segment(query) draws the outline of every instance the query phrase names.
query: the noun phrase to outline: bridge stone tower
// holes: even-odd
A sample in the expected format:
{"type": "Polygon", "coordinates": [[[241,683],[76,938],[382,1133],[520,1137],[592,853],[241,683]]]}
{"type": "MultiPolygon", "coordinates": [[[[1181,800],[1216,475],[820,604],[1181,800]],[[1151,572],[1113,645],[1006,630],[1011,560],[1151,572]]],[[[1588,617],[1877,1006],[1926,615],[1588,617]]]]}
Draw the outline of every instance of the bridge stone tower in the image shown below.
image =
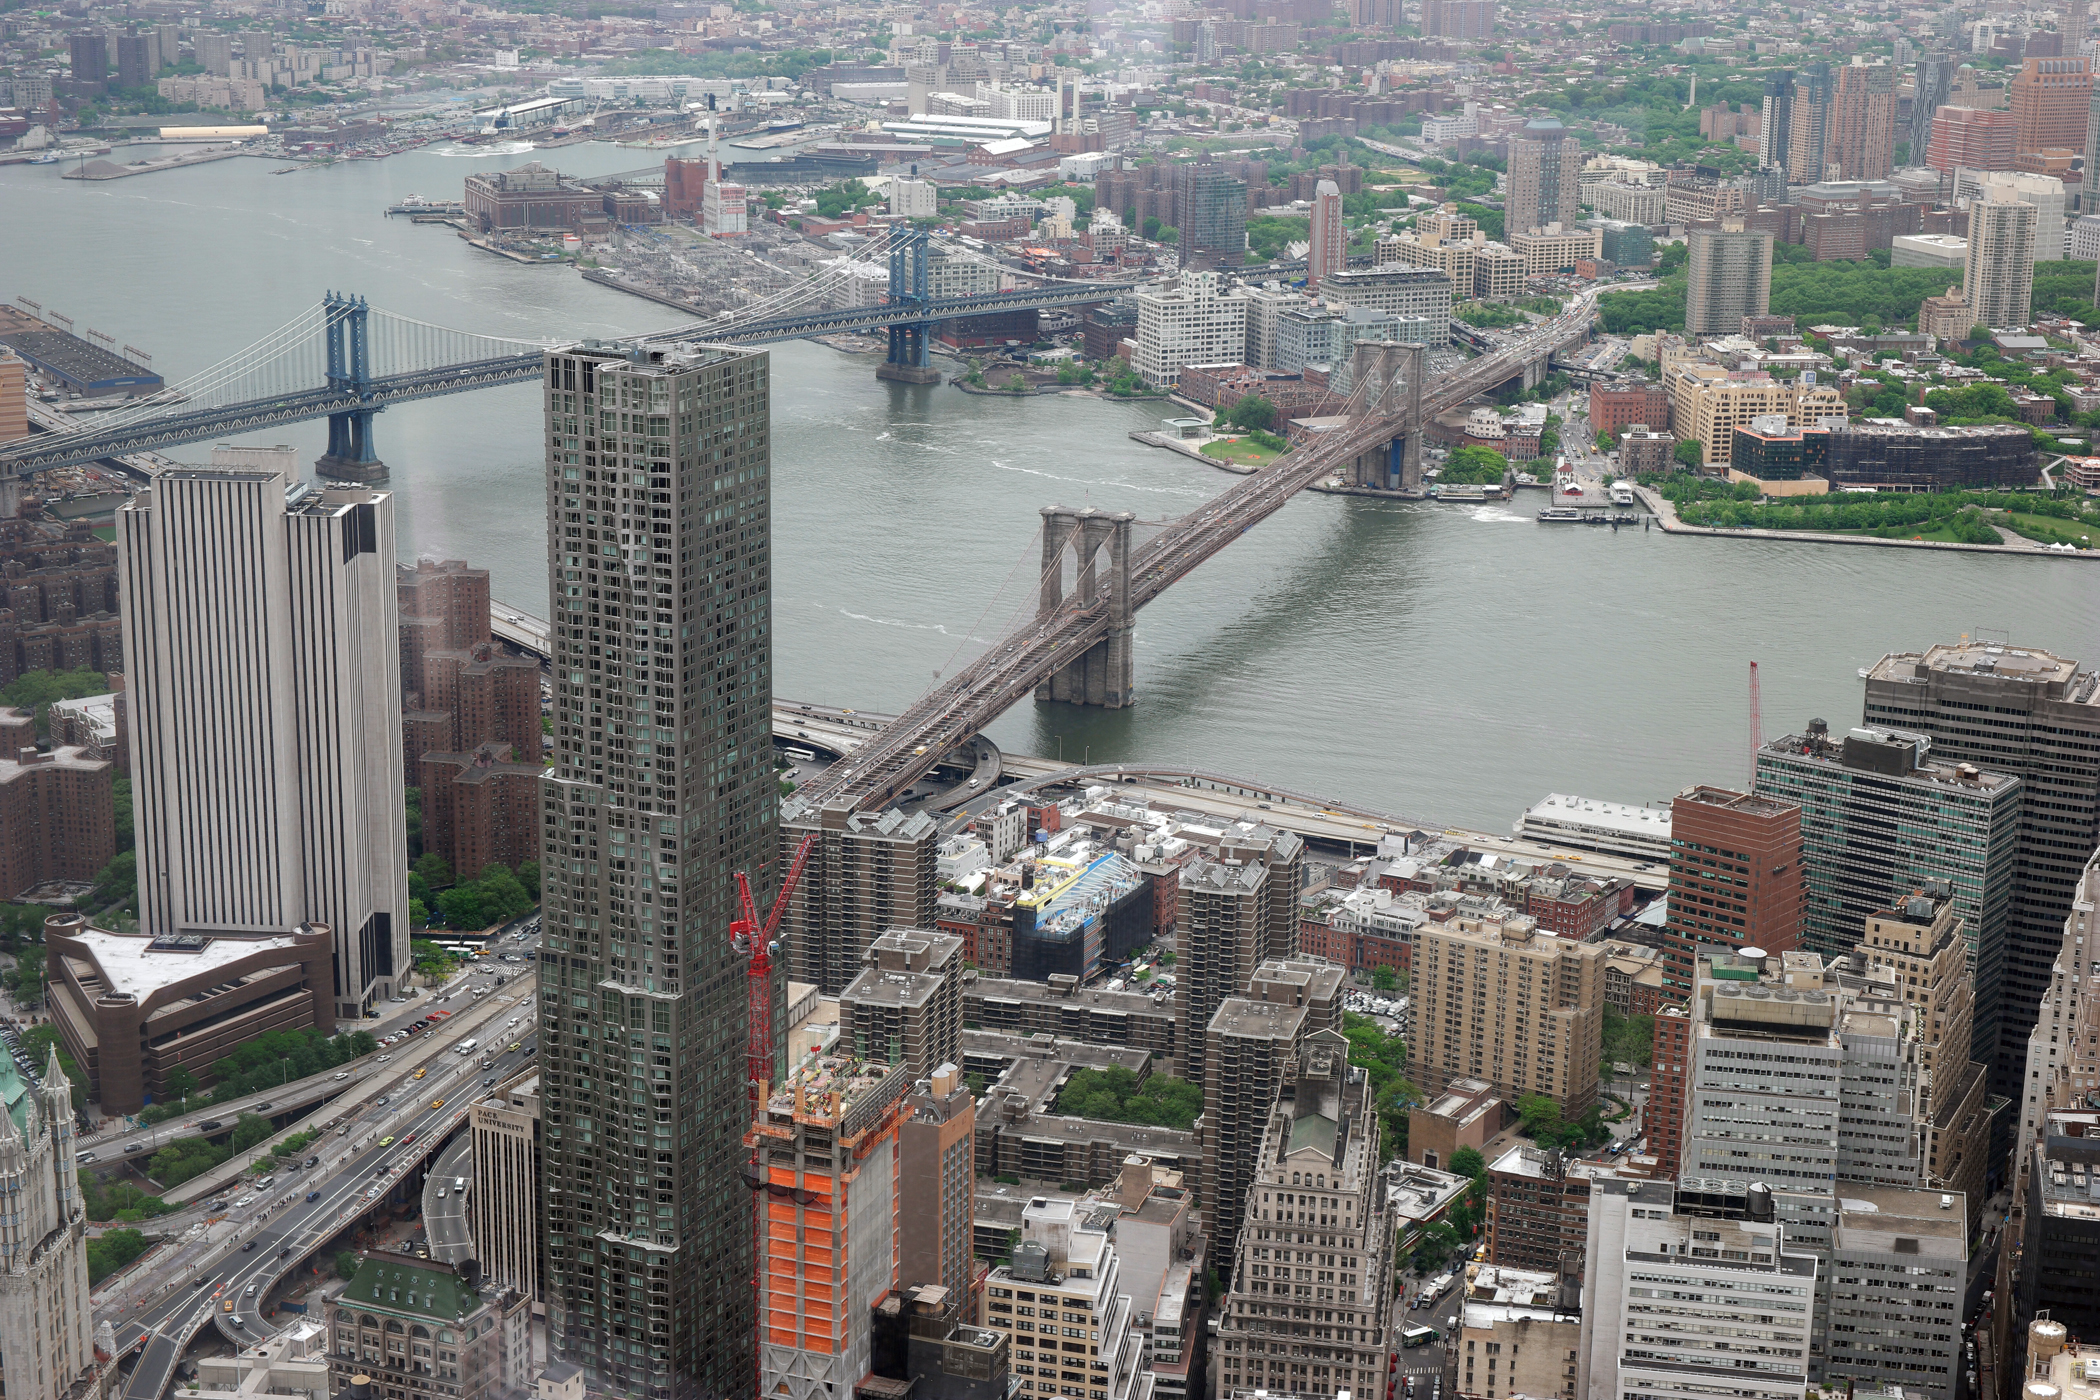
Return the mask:
{"type": "Polygon", "coordinates": [[[1105,605],[1109,615],[1109,633],[1077,660],[1054,672],[1036,687],[1036,699],[1121,709],[1134,702],[1134,613],[1130,589],[1130,547],[1134,514],[1054,506],[1043,508],[1043,568],[1038,617],[1046,620],[1064,601],[1064,556],[1069,548],[1077,561],[1072,597],[1083,610],[1105,605]]]}
{"type": "MultiPolygon", "coordinates": [[[[369,397],[373,388],[368,333],[368,305],[362,297],[329,292],[324,301],[324,330],[327,359],[327,385],[331,390],[369,397]]],[[[314,464],[321,475],[333,479],[363,482],[384,478],[388,471],[373,449],[373,420],[378,408],[361,408],[329,414],[328,449],[314,464]]]]}
{"type": "MultiPolygon", "coordinates": [[[[900,227],[891,233],[888,298],[891,305],[922,305],[929,301],[929,234],[926,228],[900,227]]],[[[885,363],[876,369],[878,379],[911,384],[938,384],[942,376],[930,363],[930,347],[935,321],[899,323],[888,328],[889,346],[885,363]]]]}
{"type": "Polygon", "coordinates": [[[1406,431],[1356,458],[1350,470],[1351,485],[1378,490],[1415,490],[1421,488],[1424,438],[1421,397],[1426,371],[1426,346],[1418,343],[1362,342],[1353,345],[1352,373],[1356,383],[1366,386],[1363,413],[1369,417],[1406,413],[1406,431]]]}

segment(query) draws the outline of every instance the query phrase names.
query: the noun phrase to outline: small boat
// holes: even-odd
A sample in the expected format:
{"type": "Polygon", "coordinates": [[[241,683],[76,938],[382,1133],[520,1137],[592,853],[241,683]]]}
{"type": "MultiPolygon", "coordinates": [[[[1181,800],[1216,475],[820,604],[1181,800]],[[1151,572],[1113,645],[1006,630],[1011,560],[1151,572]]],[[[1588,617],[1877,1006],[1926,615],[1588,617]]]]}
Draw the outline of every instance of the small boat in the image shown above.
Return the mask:
{"type": "Polygon", "coordinates": [[[62,157],[55,151],[47,150],[32,158],[29,163],[35,165],[47,165],[59,163],[62,157]]]}
{"type": "Polygon", "coordinates": [[[1584,518],[1584,512],[1571,507],[1547,507],[1540,510],[1536,518],[1539,523],[1580,523],[1584,518]]]}

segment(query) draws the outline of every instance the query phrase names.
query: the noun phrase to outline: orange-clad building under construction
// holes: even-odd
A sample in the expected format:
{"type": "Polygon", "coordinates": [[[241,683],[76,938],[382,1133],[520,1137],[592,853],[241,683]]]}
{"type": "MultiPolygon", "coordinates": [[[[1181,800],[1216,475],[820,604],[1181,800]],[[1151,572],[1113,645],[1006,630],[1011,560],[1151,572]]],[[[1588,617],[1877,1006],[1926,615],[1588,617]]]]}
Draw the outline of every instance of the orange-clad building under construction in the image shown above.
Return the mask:
{"type": "Polygon", "coordinates": [[[896,1271],[899,1132],[911,1083],[908,1068],[844,1056],[806,1059],[768,1092],[745,1143],[753,1151],[746,1182],[758,1193],[757,1250],[759,1394],[770,1400],[838,1400],[870,1373],[872,1308],[894,1286],[896,1271]]]}

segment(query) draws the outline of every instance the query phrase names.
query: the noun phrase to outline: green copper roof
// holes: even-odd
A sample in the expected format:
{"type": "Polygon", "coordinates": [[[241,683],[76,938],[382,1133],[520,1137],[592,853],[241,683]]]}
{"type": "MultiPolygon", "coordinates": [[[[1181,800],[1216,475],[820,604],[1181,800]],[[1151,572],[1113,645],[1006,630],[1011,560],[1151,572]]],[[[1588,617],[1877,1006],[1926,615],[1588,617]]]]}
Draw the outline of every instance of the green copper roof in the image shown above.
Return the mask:
{"type": "Polygon", "coordinates": [[[14,1120],[18,1130],[27,1133],[27,1108],[34,1086],[23,1075],[11,1056],[0,1052],[0,1103],[14,1120]]]}
{"type": "Polygon", "coordinates": [[[411,1266],[389,1256],[367,1256],[341,1297],[341,1306],[363,1308],[398,1316],[417,1315],[437,1322],[454,1323],[480,1306],[480,1297],[452,1272],[411,1266]]]}
{"type": "Polygon", "coordinates": [[[1330,1159],[1334,1159],[1338,1125],[1337,1120],[1317,1114],[1309,1114],[1295,1120],[1292,1127],[1288,1151],[1293,1153],[1310,1146],[1319,1151],[1330,1159]]]}

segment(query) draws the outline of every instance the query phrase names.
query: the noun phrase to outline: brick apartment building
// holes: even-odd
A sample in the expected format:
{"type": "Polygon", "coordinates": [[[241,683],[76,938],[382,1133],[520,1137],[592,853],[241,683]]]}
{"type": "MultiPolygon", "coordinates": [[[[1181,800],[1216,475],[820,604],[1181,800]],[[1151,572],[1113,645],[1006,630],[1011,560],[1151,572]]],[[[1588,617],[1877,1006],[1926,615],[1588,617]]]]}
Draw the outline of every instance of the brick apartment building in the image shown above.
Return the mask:
{"type": "Polygon", "coordinates": [[[99,873],[115,854],[113,803],[114,765],[80,748],[63,747],[39,754],[33,746],[33,726],[22,725],[10,757],[0,758],[0,900],[11,900],[35,885],[50,879],[89,880],[99,873]]]}
{"type": "Polygon", "coordinates": [[[1670,394],[1663,385],[1655,383],[1628,386],[1616,386],[1598,382],[1591,385],[1589,399],[1590,428],[1593,433],[1607,431],[1615,438],[1626,429],[1637,424],[1644,424],[1658,432],[1669,428],[1670,394]]]}
{"type": "Polygon", "coordinates": [[[458,561],[426,561],[396,567],[401,644],[404,761],[408,783],[423,789],[424,850],[442,855],[457,873],[468,877],[491,862],[514,866],[537,855],[536,785],[543,770],[539,664],[507,652],[491,637],[488,574],[458,561]]]}
{"type": "Polygon", "coordinates": [[[1800,807],[1768,797],[1701,785],[1679,793],[1672,803],[1672,860],[1665,974],[1671,986],[1689,993],[1698,955],[1756,947],[1774,955],[1799,948],[1806,906],[1800,807]]]}

